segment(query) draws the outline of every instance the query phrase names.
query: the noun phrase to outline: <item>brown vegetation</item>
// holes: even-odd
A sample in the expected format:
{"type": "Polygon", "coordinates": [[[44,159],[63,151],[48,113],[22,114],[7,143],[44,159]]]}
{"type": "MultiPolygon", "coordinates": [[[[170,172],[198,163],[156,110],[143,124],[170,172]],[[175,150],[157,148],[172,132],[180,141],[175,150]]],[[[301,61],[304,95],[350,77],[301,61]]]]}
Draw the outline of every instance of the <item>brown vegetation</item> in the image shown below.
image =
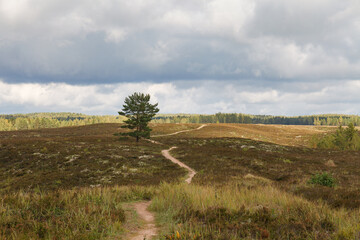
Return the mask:
{"type": "MultiPolygon", "coordinates": [[[[241,126],[237,127],[232,124],[220,124],[212,124],[201,130],[185,133],[181,135],[164,137],[157,140],[179,147],[171,152],[180,160],[198,172],[193,181],[201,185],[214,184],[225,184],[230,181],[241,178],[249,173],[255,176],[263,177],[275,182],[278,186],[291,192],[302,195],[310,199],[323,199],[335,207],[343,206],[351,208],[360,208],[360,171],[359,167],[360,151],[343,151],[316,149],[302,146],[307,141],[299,142],[297,146],[286,146],[243,138],[240,132],[241,126]],[[337,187],[333,189],[324,188],[307,184],[308,180],[315,174],[321,172],[330,172],[337,182],[337,187]],[[233,128],[237,131],[232,138],[224,137],[232,134],[233,128]],[[327,163],[332,160],[336,167],[327,163]],[[347,197],[352,195],[354,198],[347,197]]],[[[287,132],[282,131],[277,134],[275,130],[280,126],[268,126],[246,125],[243,132],[257,132],[258,136],[267,134],[271,141],[286,141],[287,132]]],[[[304,134],[317,133],[321,130],[304,126],[304,134]]],[[[290,133],[300,131],[302,126],[290,126],[290,133]]]]}
{"type": "Polygon", "coordinates": [[[89,126],[20,131],[0,132],[0,144],[1,148],[0,155],[0,191],[14,191],[22,189],[30,189],[39,188],[44,190],[51,189],[97,186],[122,185],[151,185],[158,184],[162,181],[172,182],[187,172],[162,157],[160,147],[146,141],[137,144],[131,139],[120,139],[112,134],[119,131],[119,124],[99,124],[89,126]]]}
{"type": "MultiPolygon", "coordinates": [[[[157,213],[157,220],[160,225],[159,239],[354,239],[359,236],[360,178],[360,152],[310,148],[310,140],[313,134],[323,134],[336,130],[330,127],[264,125],[228,124],[211,124],[200,130],[155,138],[164,145],[143,141],[137,144],[133,139],[119,138],[112,134],[122,131],[119,124],[97,124],[88,126],[20,131],[0,132],[0,199],[0,239],[116,239],[126,235],[130,229],[137,229],[136,216],[128,208],[126,202],[152,199],[151,209],[157,213]],[[160,151],[177,145],[170,153],[197,172],[191,185],[177,184],[187,175],[186,171],[163,157],[160,151]],[[309,183],[310,177],[326,172],[337,181],[334,188],[309,183]]],[[[153,134],[158,135],[196,128],[201,124],[152,124],[153,134]]]]}

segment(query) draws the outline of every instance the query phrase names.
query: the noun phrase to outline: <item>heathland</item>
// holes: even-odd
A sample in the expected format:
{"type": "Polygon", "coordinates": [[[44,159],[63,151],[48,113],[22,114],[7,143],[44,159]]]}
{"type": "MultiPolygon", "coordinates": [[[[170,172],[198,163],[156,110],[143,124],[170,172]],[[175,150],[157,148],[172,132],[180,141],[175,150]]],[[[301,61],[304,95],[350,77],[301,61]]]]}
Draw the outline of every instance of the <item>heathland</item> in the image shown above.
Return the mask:
{"type": "Polygon", "coordinates": [[[195,131],[202,124],[166,124],[152,123],[153,135],[161,135],[153,139],[162,144],[143,140],[137,143],[131,138],[118,137],[113,134],[126,130],[120,128],[120,122],[71,127],[0,132],[0,239],[128,239],[145,224],[139,217],[133,207],[134,202],[151,201],[149,209],[155,216],[158,233],[154,239],[354,239],[360,238],[360,151],[317,148],[314,139],[336,132],[336,127],[320,126],[269,125],[253,124],[209,124],[195,131]],[[161,150],[177,146],[169,153],[197,172],[190,185],[183,182],[188,172],[162,156],[161,150]],[[173,135],[165,135],[182,130],[192,130],[173,135]]]}

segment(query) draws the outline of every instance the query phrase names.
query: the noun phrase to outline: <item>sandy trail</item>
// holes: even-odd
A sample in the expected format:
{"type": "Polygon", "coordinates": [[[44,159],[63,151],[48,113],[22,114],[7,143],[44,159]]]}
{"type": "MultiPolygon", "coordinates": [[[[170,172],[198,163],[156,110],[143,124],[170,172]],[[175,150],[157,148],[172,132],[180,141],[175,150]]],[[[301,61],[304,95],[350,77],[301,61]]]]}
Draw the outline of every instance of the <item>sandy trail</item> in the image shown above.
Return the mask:
{"type": "Polygon", "coordinates": [[[154,219],[154,215],[150,212],[147,210],[148,206],[152,203],[149,201],[147,202],[141,202],[133,204],[134,209],[135,209],[138,214],[146,223],[146,225],[141,229],[137,232],[135,236],[130,239],[132,240],[138,240],[151,239],[152,237],[157,235],[158,230],[155,225],[154,219]]]}
{"type": "MultiPolygon", "coordinates": [[[[138,214],[147,224],[135,234],[130,240],[148,240],[157,235],[158,230],[155,225],[153,213],[149,212],[147,209],[151,202],[151,201],[147,202],[142,202],[136,203],[132,205],[138,214]]],[[[188,177],[185,181],[189,184],[191,183],[192,179],[195,175],[196,171],[172,156],[171,157],[170,151],[178,147],[172,147],[166,150],[166,149],[161,151],[162,155],[174,163],[188,170],[189,172],[188,177]]],[[[155,137],[175,135],[180,133],[198,130],[206,126],[205,124],[195,129],[184,130],[168,134],[158,135],[152,136],[155,137]]],[[[162,143],[152,140],[148,140],[155,144],[162,144],[162,143]]]]}
{"type": "Polygon", "coordinates": [[[206,126],[206,124],[204,124],[199,127],[195,129],[182,130],[177,132],[167,134],[155,135],[151,137],[157,137],[168,136],[175,135],[181,133],[188,132],[192,131],[199,130],[206,126]]]}
{"type": "Polygon", "coordinates": [[[163,145],[163,144],[157,141],[150,139],[143,139],[154,144],[163,145]]]}
{"type": "Polygon", "coordinates": [[[172,156],[171,156],[169,152],[178,147],[171,147],[170,149],[166,150],[162,150],[162,155],[166,158],[173,162],[174,163],[179,165],[179,166],[184,168],[188,170],[189,172],[188,176],[190,176],[185,180],[189,185],[191,182],[193,177],[194,177],[196,173],[197,172],[182,162],[172,156]]]}

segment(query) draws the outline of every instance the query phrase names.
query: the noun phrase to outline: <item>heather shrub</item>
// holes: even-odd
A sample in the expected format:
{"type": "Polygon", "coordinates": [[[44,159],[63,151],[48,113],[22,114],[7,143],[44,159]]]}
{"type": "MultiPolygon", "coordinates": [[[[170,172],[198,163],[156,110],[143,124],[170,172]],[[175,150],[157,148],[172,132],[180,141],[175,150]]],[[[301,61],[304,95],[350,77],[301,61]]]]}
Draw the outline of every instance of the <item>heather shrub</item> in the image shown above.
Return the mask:
{"type": "Polygon", "coordinates": [[[314,184],[316,184],[329,187],[334,187],[336,184],[336,182],[332,175],[326,172],[322,172],[324,173],[320,173],[316,174],[310,178],[309,183],[314,184]]]}

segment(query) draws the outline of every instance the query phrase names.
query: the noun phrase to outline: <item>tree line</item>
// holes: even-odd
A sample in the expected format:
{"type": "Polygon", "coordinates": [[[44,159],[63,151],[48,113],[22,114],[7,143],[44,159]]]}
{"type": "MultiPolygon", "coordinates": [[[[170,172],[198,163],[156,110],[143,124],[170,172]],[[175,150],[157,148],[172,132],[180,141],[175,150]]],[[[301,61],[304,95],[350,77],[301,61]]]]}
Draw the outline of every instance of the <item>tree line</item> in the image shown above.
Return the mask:
{"type": "Polygon", "coordinates": [[[217,113],[210,115],[188,114],[175,114],[163,115],[165,114],[157,115],[153,120],[153,122],[160,123],[234,123],[257,124],[270,124],[293,125],[327,125],[332,126],[347,125],[352,122],[356,126],[360,126],[360,116],[356,115],[340,115],[328,114],[320,115],[298,116],[292,117],[282,116],[260,115],[253,115],[237,113],[217,113]]]}
{"type": "MultiPolygon", "coordinates": [[[[299,116],[293,117],[280,116],[258,115],[253,115],[237,113],[217,113],[215,114],[206,115],[196,114],[159,114],[152,118],[152,123],[234,123],[257,124],[271,124],[294,125],[328,125],[332,126],[347,125],[352,123],[356,126],[360,126],[360,116],[356,115],[330,115],[332,114],[322,115],[299,116]]],[[[0,131],[22,130],[27,129],[50,128],[86,125],[100,123],[122,123],[126,119],[124,116],[108,115],[95,116],[75,113],[31,113],[29,114],[18,114],[0,115],[0,131]]]]}
{"type": "Polygon", "coordinates": [[[126,119],[121,116],[108,115],[96,116],[74,113],[31,113],[29,114],[18,114],[0,115],[0,131],[24,130],[28,129],[51,128],[86,125],[100,123],[121,123],[126,119]]]}

